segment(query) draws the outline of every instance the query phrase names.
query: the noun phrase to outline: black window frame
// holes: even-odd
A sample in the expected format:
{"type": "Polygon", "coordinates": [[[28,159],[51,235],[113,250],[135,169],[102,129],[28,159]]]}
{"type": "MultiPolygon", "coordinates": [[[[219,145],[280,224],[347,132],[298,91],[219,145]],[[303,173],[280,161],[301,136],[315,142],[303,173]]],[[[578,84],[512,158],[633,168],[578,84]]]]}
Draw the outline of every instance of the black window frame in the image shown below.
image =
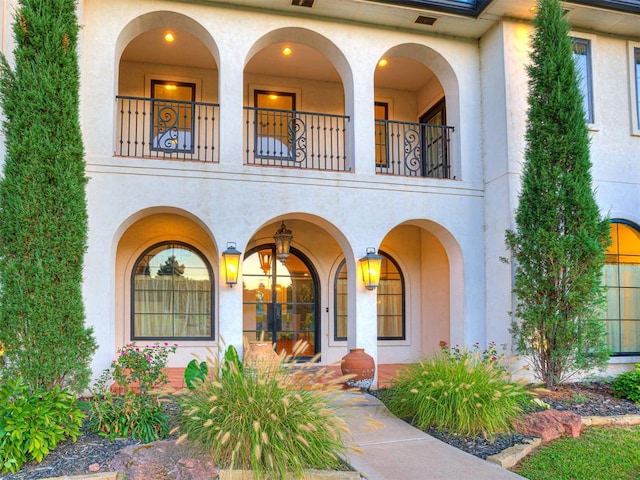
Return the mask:
{"type": "MultiPolygon", "coordinates": [[[[215,276],[211,265],[206,256],[198,249],[192,245],[183,241],[169,240],[155,243],[144,250],[138,257],[135,262],[131,272],[130,285],[130,337],[132,341],[138,341],[142,340],[151,341],[210,341],[215,340],[215,291],[214,287],[215,283],[215,276]],[[203,262],[209,275],[210,283],[210,306],[209,319],[210,335],[206,336],[189,337],[181,336],[169,336],[165,337],[136,335],[135,330],[135,296],[136,288],[135,283],[136,275],[140,270],[140,263],[154,250],[164,246],[169,248],[173,246],[183,248],[197,255],[203,262]]],[[[176,312],[172,312],[172,317],[175,313],[176,312]]]]}

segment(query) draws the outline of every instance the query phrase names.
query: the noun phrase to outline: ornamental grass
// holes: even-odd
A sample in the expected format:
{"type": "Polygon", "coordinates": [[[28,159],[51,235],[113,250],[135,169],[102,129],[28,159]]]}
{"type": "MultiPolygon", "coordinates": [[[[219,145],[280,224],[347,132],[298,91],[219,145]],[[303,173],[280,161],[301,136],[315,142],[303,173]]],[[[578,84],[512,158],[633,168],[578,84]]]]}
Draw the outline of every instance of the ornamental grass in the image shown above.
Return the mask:
{"type": "Polygon", "coordinates": [[[422,430],[432,427],[439,431],[444,431],[463,436],[476,436],[481,435],[487,438],[494,438],[496,434],[512,431],[512,421],[522,413],[522,405],[529,401],[529,395],[523,385],[512,382],[506,369],[499,364],[499,359],[493,355],[487,355],[478,351],[457,350],[454,354],[443,350],[443,352],[409,367],[398,376],[390,389],[382,394],[382,399],[390,410],[397,416],[407,420],[422,430]]]}
{"type": "Polygon", "coordinates": [[[178,399],[183,410],[180,421],[181,441],[186,439],[209,453],[220,468],[253,470],[256,478],[284,478],[288,475],[302,478],[305,469],[331,470],[344,469],[341,458],[346,452],[344,436],[349,433],[347,425],[337,413],[336,401],[345,378],[333,378],[325,368],[320,368],[312,361],[301,364],[295,362],[296,353],[304,351],[305,345],[301,343],[296,345],[293,356],[280,355],[276,368],[262,369],[249,369],[239,361],[234,361],[235,355],[226,355],[222,364],[209,358],[209,375],[203,380],[196,383],[196,388],[178,399]]]}

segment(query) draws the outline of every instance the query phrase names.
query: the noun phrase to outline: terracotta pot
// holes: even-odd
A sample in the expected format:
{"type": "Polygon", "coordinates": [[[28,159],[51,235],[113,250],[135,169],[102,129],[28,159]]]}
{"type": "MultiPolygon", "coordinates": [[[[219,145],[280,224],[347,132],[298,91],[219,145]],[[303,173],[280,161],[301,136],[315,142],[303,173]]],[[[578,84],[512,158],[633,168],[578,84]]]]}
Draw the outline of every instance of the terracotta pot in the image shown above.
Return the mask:
{"type": "Polygon", "coordinates": [[[249,341],[249,347],[244,355],[243,364],[246,372],[256,374],[266,374],[277,371],[279,367],[280,361],[278,354],[274,351],[273,344],[269,341],[259,341],[249,341]]]}
{"type": "Polygon", "coordinates": [[[341,359],[341,368],[343,375],[356,375],[345,382],[349,387],[357,387],[363,389],[369,389],[373,381],[375,373],[375,364],[373,358],[365,352],[363,348],[352,348],[348,354],[341,359]]]}

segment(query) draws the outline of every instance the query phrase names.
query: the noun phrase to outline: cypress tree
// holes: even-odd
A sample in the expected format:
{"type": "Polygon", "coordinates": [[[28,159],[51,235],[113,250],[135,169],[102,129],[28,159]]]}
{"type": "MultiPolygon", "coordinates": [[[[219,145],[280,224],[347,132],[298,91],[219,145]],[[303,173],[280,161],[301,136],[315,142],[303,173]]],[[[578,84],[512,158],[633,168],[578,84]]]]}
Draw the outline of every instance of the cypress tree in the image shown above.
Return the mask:
{"type": "Polygon", "coordinates": [[[14,16],[13,32],[16,43],[13,68],[3,56],[0,67],[0,103],[6,119],[3,123],[6,151],[3,175],[0,185],[0,339],[6,346],[7,374],[20,374],[33,389],[64,385],[79,391],[88,384],[90,374],[89,363],[96,347],[91,328],[86,328],[82,290],[83,258],[86,250],[87,234],[86,182],[83,146],[79,120],[79,74],[77,46],[79,28],[75,12],[75,0],[20,0],[14,16]]]}
{"type": "Polygon", "coordinates": [[[511,327],[517,350],[528,359],[536,376],[552,389],[576,373],[604,367],[608,359],[605,328],[601,309],[604,299],[601,278],[605,250],[609,243],[609,221],[600,216],[592,187],[589,135],[569,34],[570,29],[558,0],[539,0],[536,17],[529,74],[528,115],[525,160],[519,204],[515,215],[516,229],[507,232],[505,240],[515,262],[514,292],[519,300],[511,327]]]}

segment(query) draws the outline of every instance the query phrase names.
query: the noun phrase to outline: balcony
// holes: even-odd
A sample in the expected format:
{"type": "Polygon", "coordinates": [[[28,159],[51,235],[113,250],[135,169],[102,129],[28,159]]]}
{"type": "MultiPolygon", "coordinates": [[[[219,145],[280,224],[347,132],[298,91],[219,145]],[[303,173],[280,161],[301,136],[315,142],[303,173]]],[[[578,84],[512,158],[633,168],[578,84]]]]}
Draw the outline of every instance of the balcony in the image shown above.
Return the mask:
{"type": "MultiPolygon", "coordinates": [[[[218,121],[219,105],[211,103],[193,102],[125,96],[117,96],[116,142],[115,155],[125,157],[183,160],[217,163],[220,137],[218,121]]],[[[349,116],[262,108],[244,107],[245,165],[281,167],[330,171],[352,171],[346,152],[349,123],[349,116]]],[[[375,120],[375,137],[376,173],[399,176],[451,179],[450,143],[454,130],[451,126],[384,120],[375,120]]]]}
{"type": "Polygon", "coordinates": [[[349,120],[348,116],[275,109],[245,107],[245,139],[246,153],[245,164],[252,165],[286,167],[332,171],[351,171],[346,154],[346,139],[348,131],[349,120]]]}
{"type": "Polygon", "coordinates": [[[212,103],[192,102],[124,96],[117,96],[116,141],[115,156],[146,158],[155,158],[175,160],[193,160],[205,162],[218,162],[219,128],[217,121],[220,106],[212,103]]]}
{"type": "Polygon", "coordinates": [[[452,178],[450,158],[450,141],[455,127],[431,124],[382,120],[376,120],[376,173],[403,176],[411,176],[447,179],[452,178]]]}

